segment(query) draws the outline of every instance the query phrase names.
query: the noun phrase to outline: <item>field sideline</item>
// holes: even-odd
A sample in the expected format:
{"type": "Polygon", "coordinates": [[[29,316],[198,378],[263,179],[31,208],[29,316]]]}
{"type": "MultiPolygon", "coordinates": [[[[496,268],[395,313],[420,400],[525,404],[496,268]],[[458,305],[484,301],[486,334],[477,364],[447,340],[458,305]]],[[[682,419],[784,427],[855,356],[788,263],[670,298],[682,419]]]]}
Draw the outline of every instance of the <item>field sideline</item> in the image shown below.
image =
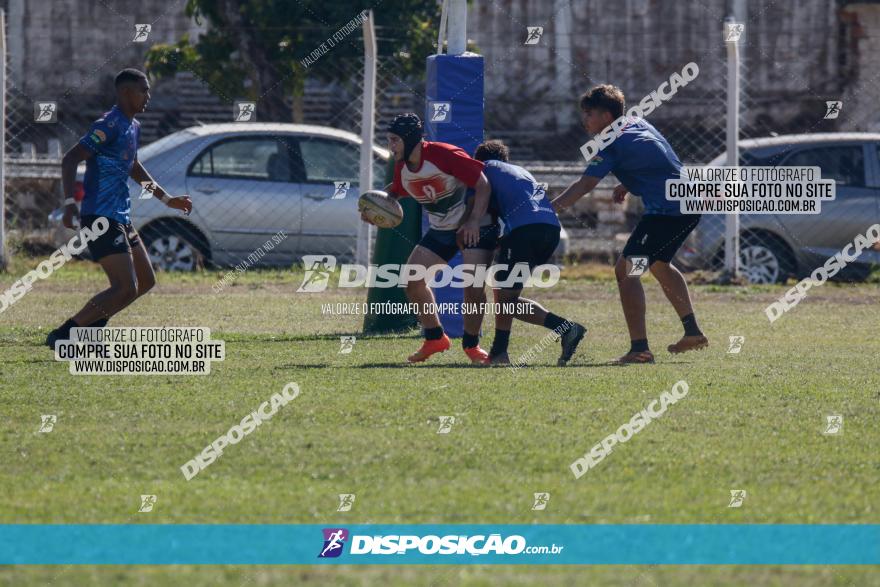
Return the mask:
{"type": "MultiPolygon", "coordinates": [[[[357,338],[352,354],[339,354],[340,334],[359,334],[362,316],[321,316],[320,303],[365,301],[364,290],[333,290],[321,295],[295,294],[302,273],[287,271],[251,271],[217,294],[211,290],[224,273],[208,271],[192,275],[159,274],[157,288],[111,321],[113,326],[203,326],[226,343],[227,360],[213,363],[211,376],[73,376],[41,345],[47,331],[65,319],[105,282],[93,266],[72,262],[0,315],[0,522],[9,523],[675,523],[880,523],[880,464],[878,460],[880,401],[877,324],[878,285],[822,285],[771,326],[762,310],[787,289],[780,286],[691,286],[698,318],[712,345],[703,352],[671,357],[664,348],[680,336],[680,324],[653,279],[646,278],[649,334],[657,365],[620,367],[606,364],[627,349],[625,327],[610,269],[567,270],[560,285],[533,295],[556,313],[582,322],[590,331],[568,368],[555,368],[558,345],[549,345],[530,366],[517,371],[469,366],[456,339],[452,350],[417,367],[404,365],[405,357],[420,344],[416,335],[357,338]],[[190,482],[185,481],[178,467],[290,381],[299,383],[301,395],[190,482]],[[568,465],[682,378],[690,385],[690,394],[577,481],[568,465]],[[844,416],[844,434],[822,435],[826,414],[844,416]],[[357,494],[352,512],[336,512],[339,492],[357,494]],[[153,513],[137,513],[141,493],[158,495],[153,513]],[[41,413],[59,416],[51,434],[37,433],[41,413]],[[546,511],[531,511],[534,491],[552,495],[546,511]],[[728,508],[731,488],[748,490],[742,508],[728,508]],[[728,336],[746,336],[741,354],[727,354],[728,336]],[[456,416],[450,434],[437,435],[440,416],[456,416]]],[[[0,568],[0,585],[75,584],[175,585],[322,584],[450,585],[543,584],[636,585],[880,585],[877,567],[323,567],[36,567],[0,568]]],[[[547,330],[515,322],[510,353],[512,361],[539,343],[547,330]]],[[[0,277],[2,291],[27,270],[19,266],[0,277]]],[[[488,316],[484,341],[491,343],[493,320],[488,316]]]]}

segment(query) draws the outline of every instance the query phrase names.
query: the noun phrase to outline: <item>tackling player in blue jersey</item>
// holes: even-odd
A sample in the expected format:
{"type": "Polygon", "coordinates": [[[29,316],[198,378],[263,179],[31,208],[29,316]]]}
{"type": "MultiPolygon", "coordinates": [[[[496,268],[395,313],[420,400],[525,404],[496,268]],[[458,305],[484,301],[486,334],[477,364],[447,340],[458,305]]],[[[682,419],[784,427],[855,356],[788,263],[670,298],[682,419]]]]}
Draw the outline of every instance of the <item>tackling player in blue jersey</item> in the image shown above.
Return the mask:
{"type": "Polygon", "coordinates": [[[71,327],[104,327],[109,319],[151,288],[155,282],[155,276],[148,254],[130,220],[130,200],[127,182],[130,177],[143,186],[148,181],[152,195],[170,207],[189,214],[193,207],[188,196],[171,197],[159,186],[137,159],[140,128],[135,116],[144,111],[150,98],[150,86],[145,74],[135,69],[125,69],[115,77],[116,105],[91,125],[89,131],[65,155],[62,161],[62,184],[66,197],[63,224],[72,230],[78,217],[82,225],[92,225],[98,217],[106,218],[110,229],[88,244],[92,258],[103,267],[111,286],[97,294],[76,315],[48,334],[46,344],[53,348],[56,340],[68,340],[71,327]],[[73,200],[77,165],[86,160],[85,192],[80,211],[73,200]]]}
{"type": "MultiPolygon", "coordinates": [[[[627,117],[611,143],[603,148],[590,159],[583,176],[552,202],[556,211],[569,207],[594,188],[604,176],[612,172],[621,183],[614,191],[613,200],[621,204],[628,192],[641,198],[645,207],[644,215],[632,233],[615,268],[621,301],[631,340],[630,350],[616,361],[620,364],[635,363],[654,363],[654,356],[648,345],[645,320],[646,307],[644,291],[638,276],[642,272],[629,270],[627,266],[645,265],[660,284],[667,298],[678,314],[684,327],[684,336],[677,342],[667,347],[672,354],[708,347],[708,340],[698,328],[685,278],[670,262],[679,248],[701,219],[699,215],[681,215],[678,203],[665,200],[665,182],[670,179],[679,179],[682,164],[665,138],[649,123],[639,118],[627,117]]],[[[581,99],[582,121],[588,133],[596,137],[623,115],[626,100],[620,89],[611,85],[599,85],[586,92],[581,99]]]]}
{"type": "MultiPolygon", "coordinates": [[[[507,269],[497,272],[496,277],[499,281],[507,281],[514,266],[518,263],[525,263],[532,269],[549,261],[559,243],[560,235],[560,223],[542,187],[526,169],[509,163],[508,148],[500,141],[486,141],[477,147],[474,158],[485,163],[483,171],[491,187],[489,210],[503,221],[504,230],[496,263],[507,265],[507,269]]],[[[491,364],[509,364],[507,351],[512,323],[514,318],[551,329],[561,335],[561,354],[557,365],[564,366],[570,360],[587,330],[581,325],[551,313],[534,301],[520,297],[524,282],[507,287],[494,289],[495,299],[502,307],[496,318],[496,332],[487,362],[491,364]]]]}

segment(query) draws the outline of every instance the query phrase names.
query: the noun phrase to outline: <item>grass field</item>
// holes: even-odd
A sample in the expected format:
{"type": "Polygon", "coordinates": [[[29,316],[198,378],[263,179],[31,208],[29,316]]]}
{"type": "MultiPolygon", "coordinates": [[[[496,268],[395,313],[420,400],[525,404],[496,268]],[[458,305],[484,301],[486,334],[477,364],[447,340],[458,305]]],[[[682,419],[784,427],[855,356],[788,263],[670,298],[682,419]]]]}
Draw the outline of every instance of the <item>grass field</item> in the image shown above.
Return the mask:
{"type": "MultiPolygon", "coordinates": [[[[210,376],[72,376],[42,344],[47,331],[64,320],[104,283],[102,275],[88,265],[73,262],[0,315],[0,523],[698,523],[880,523],[880,426],[878,285],[823,285],[771,326],[762,310],[786,288],[694,286],[697,315],[713,345],[699,353],[671,357],[664,347],[679,338],[681,326],[654,281],[647,277],[649,334],[657,365],[615,367],[607,362],[625,351],[628,343],[614,283],[607,269],[568,271],[561,285],[534,296],[559,314],[582,322],[591,330],[569,367],[555,368],[558,347],[551,345],[520,371],[469,366],[456,340],[453,350],[420,366],[405,366],[404,358],[420,344],[417,335],[360,338],[361,316],[321,316],[320,303],[364,301],[364,290],[334,290],[318,296],[294,293],[302,275],[285,271],[252,271],[218,294],[211,288],[223,274],[160,275],[157,287],[111,322],[118,326],[203,326],[226,343],[227,360],[213,364],[210,376]],[[191,481],[185,481],[178,467],[290,381],[298,382],[302,395],[191,481]],[[689,395],[580,479],[574,479],[568,465],[682,378],[690,385],[689,395]],[[844,416],[844,434],[822,435],[825,414],[844,416]],[[352,512],[336,512],[339,492],[357,494],[352,512]],[[159,496],[153,513],[137,513],[141,493],[159,496]],[[741,508],[727,508],[731,489],[746,489],[749,495],[741,508]],[[534,491],[552,495],[546,511],[530,511],[534,491]],[[352,354],[338,354],[341,334],[358,334],[352,354]],[[52,433],[38,434],[41,413],[59,416],[52,433]],[[726,353],[730,335],[746,336],[741,354],[726,353]],[[450,434],[436,434],[440,415],[457,418],[450,434]]],[[[268,584],[397,585],[880,585],[877,567],[545,567],[503,566],[441,567],[68,567],[0,568],[2,585],[264,585],[268,584]]],[[[535,346],[548,331],[517,322],[510,347],[512,360],[535,346]]],[[[1,292],[26,270],[20,266],[0,276],[1,292]]],[[[490,316],[484,328],[489,341],[494,327],[490,316]]]]}

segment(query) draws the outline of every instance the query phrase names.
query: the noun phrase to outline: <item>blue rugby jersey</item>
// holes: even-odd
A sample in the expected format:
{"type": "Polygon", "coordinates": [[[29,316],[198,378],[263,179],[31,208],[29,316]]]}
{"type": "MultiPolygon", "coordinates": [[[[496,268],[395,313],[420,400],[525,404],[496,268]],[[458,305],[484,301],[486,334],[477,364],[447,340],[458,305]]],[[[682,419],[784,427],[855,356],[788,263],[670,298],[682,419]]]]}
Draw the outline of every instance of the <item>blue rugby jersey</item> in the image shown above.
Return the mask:
{"type": "Polygon", "coordinates": [[[129,224],[131,207],[128,184],[129,174],[136,157],[140,133],[140,124],[135,120],[130,120],[115,106],[92,124],[87,134],[80,139],[79,143],[95,154],[87,161],[84,182],[84,196],[81,207],[81,214],[103,216],[124,224],[129,224]]]}
{"type": "Polygon", "coordinates": [[[504,234],[507,234],[514,229],[529,224],[545,224],[560,226],[557,216],[544,190],[527,170],[519,166],[496,160],[485,161],[484,172],[491,186],[490,210],[498,215],[504,223],[504,234]]]}
{"type": "Polygon", "coordinates": [[[681,215],[679,202],[665,200],[665,185],[667,179],[679,179],[682,164],[671,146],[657,129],[642,119],[630,118],[621,130],[620,135],[608,146],[600,150],[588,163],[584,175],[601,179],[610,172],[634,195],[642,198],[645,208],[645,214],[668,215],[681,215]]]}

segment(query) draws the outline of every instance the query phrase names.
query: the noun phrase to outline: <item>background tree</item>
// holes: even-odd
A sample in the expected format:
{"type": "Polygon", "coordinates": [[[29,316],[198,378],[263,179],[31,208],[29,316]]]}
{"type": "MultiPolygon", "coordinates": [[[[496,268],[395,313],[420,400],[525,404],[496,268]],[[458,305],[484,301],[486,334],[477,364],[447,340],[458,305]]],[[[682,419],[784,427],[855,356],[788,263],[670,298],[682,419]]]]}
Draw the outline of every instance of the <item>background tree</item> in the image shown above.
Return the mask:
{"type": "Polygon", "coordinates": [[[313,75],[325,80],[340,80],[350,76],[350,69],[331,66],[340,59],[360,60],[364,52],[361,30],[353,32],[334,45],[329,54],[307,68],[301,61],[361,12],[373,7],[379,41],[378,46],[380,56],[404,53],[410,56],[401,65],[404,71],[422,73],[425,57],[435,50],[441,8],[436,0],[384,0],[380,3],[361,0],[339,3],[320,0],[188,0],[185,12],[199,23],[206,22],[207,31],[193,41],[186,34],[175,44],[160,44],[152,47],[147,56],[147,70],[157,78],[167,77],[181,70],[190,71],[204,81],[216,95],[228,103],[240,97],[258,101],[261,120],[294,121],[293,96],[301,96],[306,76],[313,75]]]}

